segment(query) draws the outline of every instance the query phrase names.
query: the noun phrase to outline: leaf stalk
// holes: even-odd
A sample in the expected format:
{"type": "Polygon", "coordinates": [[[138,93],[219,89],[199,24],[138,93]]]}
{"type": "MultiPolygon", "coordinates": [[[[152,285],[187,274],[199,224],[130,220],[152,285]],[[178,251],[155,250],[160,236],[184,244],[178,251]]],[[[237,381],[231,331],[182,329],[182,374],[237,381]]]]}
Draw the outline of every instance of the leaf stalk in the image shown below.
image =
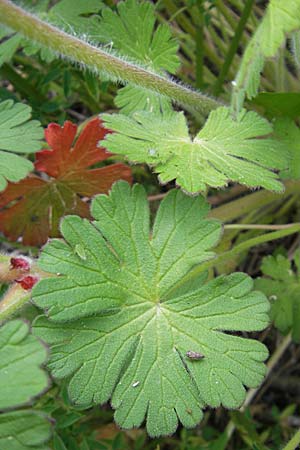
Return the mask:
{"type": "Polygon", "coordinates": [[[25,10],[15,5],[9,0],[0,0],[0,22],[36,43],[49,49],[59,56],[65,58],[74,63],[82,65],[86,68],[98,74],[104,74],[116,82],[129,83],[153,91],[170,98],[174,101],[184,106],[188,106],[206,115],[212,110],[222,105],[215,99],[209,97],[202,93],[181,85],[164,76],[159,75],[135,63],[123,60],[119,57],[89,43],[69,34],[29,13],[25,10]]]}

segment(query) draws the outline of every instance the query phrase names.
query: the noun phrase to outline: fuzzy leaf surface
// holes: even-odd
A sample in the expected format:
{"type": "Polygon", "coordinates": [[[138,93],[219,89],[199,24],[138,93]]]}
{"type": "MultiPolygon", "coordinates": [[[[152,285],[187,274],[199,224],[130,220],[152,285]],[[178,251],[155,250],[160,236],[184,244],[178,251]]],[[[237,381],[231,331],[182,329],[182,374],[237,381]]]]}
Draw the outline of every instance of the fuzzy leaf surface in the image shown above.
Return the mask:
{"type": "Polygon", "coordinates": [[[249,98],[254,98],[258,91],[260,80],[260,73],[263,69],[265,59],[276,55],[278,49],[282,46],[285,41],[286,35],[292,31],[300,28],[300,0],[270,0],[265,14],[262,21],[250,41],[244,53],[240,67],[235,80],[235,87],[237,95],[241,95],[242,99],[245,95],[249,98]]]}
{"type": "Polygon", "coordinates": [[[271,303],[270,317],[276,327],[281,333],[286,334],[291,331],[293,340],[300,343],[300,253],[298,250],[294,258],[295,271],[292,269],[292,265],[288,258],[281,255],[264,257],[261,269],[265,277],[256,279],[256,287],[267,295],[271,303]]]}
{"type": "Polygon", "coordinates": [[[29,328],[27,324],[20,320],[13,320],[3,325],[0,329],[0,376],[2,388],[0,390],[0,410],[18,406],[31,402],[32,398],[40,394],[47,388],[49,381],[46,372],[40,367],[47,361],[47,351],[45,347],[42,343],[29,333],[29,328]]]}
{"type": "Polygon", "coordinates": [[[262,293],[252,291],[252,281],[246,274],[238,273],[205,283],[205,275],[174,290],[174,286],[196,265],[212,257],[210,249],[219,239],[221,228],[219,221],[205,218],[209,208],[202,197],[188,197],[179,190],[172,190],[161,203],[150,234],[149,208],[144,189],[136,184],[131,190],[127,183],[119,182],[114,185],[109,196],[98,196],[92,204],[93,223],[73,216],[64,219],[61,230],[65,240],[54,240],[44,248],[39,264],[43,270],[61,273],[60,277],[41,280],[32,291],[35,304],[47,311],[48,318],[42,317],[34,324],[35,333],[52,346],[52,356],[49,366],[55,378],[69,378],[69,394],[72,401],[85,406],[111,401],[115,410],[115,420],[123,428],[139,427],[146,417],[148,433],[152,436],[166,435],[175,432],[179,421],[186,427],[194,427],[201,419],[203,405],[234,407],[241,405],[245,395],[244,386],[256,386],[262,381],[265,371],[263,361],[267,356],[267,350],[260,342],[231,335],[222,331],[262,330],[268,322],[268,302],[262,293]],[[203,358],[196,360],[186,356],[189,351],[202,353],[203,358]],[[85,259],[73,251],[79,243],[85,251],[85,259]]]}
{"type": "Polygon", "coordinates": [[[62,127],[52,122],[45,131],[45,136],[50,148],[36,153],[35,169],[42,173],[44,177],[33,175],[16,184],[11,183],[0,196],[0,230],[10,239],[16,241],[21,235],[24,245],[42,245],[49,236],[59,236],[59,221],[62,216],[73,213],[83,217],[89,217],[89,207],[82,197],[90,197],[98,193],[107,192],[113,183],[120,178],[131,180],[131,171],[125,164],[114,164],[100,168],[89,168],[95,164],[105,160],[112,155],[103,148],[99,148],[98,143],[109,131],[102,126],[102,122],[96,117],[87,124],[74,144],[78,126],[68,121],[62,127]]]}
{"type": "MultiPolygon", "coordinates": [[[[172,35],[169,27],[165,25],[160,25],[156,27],[156,19],[154,9],[154,5],[150,2],[139,2],[136,0],[127,0],[118,3],[116,13],[109,8],[102,9],[102,17],[99,28],[97,40],[103,44],[107,45],[116,50],[120,55],[129,60],[137,63],[157,73],[163,74],[164,72],[175,73],[180,63],[177,55],[178,45],[172,35]]],[[[116,100],[116,105],[121,108],[124,114],[132,114],[135,110],[162,111],[168,111],[172,108],[170,100],[152,92],[146,89],[129,85],[119,90],[116,100]]]]}
{"type": "Polygon", "coordinates": [[[3,414],[0,415],[0,449],[7,450],[50,450],[46,442],[50,439],[52,426],[48,417],[44,413],[37,411],[26,410],[22,411],[16,411],[3,414]]]}
{"type": "Polygon", "coordinates": [[[33,165],[30,161],[13,153],[30,153],[35,152],[40,149],[42,145],[43,131],[38,121],[34,120],[30,120],[31,114],[31,108],[25,104],[19,103],[15,103],[11,100],[7,100],[0,103],[0,191],[4,190],[7,185],[7,181],[16,182],[25,177],[32,169],[33,165]]]}
{"type": "Polygon", "coordinates": [[[234,121],[228,108],[221,107],[211,113],[202,130],[192,140],[189,134],[187,124],[183,113],[177,113],[161,116],[155,116],[146,112],[135,113],[132,118],[121,115],[110,115],[106,114],[102,116],[108,127],[117,133],[107,136],[103,143],[110,151],[123,154],[131,161],[147,163],[154,167],[162,183],[166,183],[173,180],[187,192],[194,193],[205,191],[207,186],[218,187],[226,186],[229,181],[234,181],[252,187],[261,186],[274,191],[282,191],[283,187],[275,173],[271,169],[284,169],[288,163],[287,153],[283,152],[280,144],[271,138],[257,138],[269,134],[273,131],[270,124],[254,112],[242,111],[234,121]]]}

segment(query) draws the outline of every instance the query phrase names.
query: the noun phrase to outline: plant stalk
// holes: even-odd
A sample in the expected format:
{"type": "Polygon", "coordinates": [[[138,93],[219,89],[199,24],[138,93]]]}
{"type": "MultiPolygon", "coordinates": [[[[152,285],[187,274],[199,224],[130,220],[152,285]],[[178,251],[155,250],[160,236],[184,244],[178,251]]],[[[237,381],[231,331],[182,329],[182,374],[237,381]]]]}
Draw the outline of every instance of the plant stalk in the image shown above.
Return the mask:
{"type": "Polygon", "coordinates": [[[180,104],[189,106],[206,115],[212,110],[222,105],[218,101],[199,92],[180,85],[169,79],[148,70],[135,63],[125,61],[119,57],[79,39],[45,22],[14,4],[9,0],[0,0],[0,22],[36,43],[49,49],[61,57],[65,58],[73,62],[84,66],[90,70],[97,73],[104,73],[108,75],[116,82],[130,83],[137,86],[148,89],[170,98],[180,104]]]}
{"type": "Polygon", "coordinates": [[[242,229],[249,230],[276,230],[289,229],[289,228],[294,226],[295,225],[300,225],[300,223],[293,223],[277,225],[259,224],[245,224],[241,223],[243,224],[229,224],[224,226],[224,229],[239,230],[244,230],[242,229]]]}
{"type": "Polygon", "coordinates": [[[271,192],[264,190],[260,190],[224,204],[218,207],[211,210],[208,217],[216,218],[224,222],[229,222],[238,218],[246,214],[250,211],[254,209],[258,209],[264,207],[269,204],[277,200],[279,201],[285,199],[292,194],[299,194],[300,190],[300,181],[287,181],[285,184],[285,191],[281,194],[275,194],[271,192]]]}
{"type": "Polygon", "coordinates": [[[24,304],[30,301],[31,295],[28,291],[25,291],[19,284],[13,284],[5,294],[3,298],[0,303],[0,323],[6,320],[11,318],[15,312],[19,310],[24,304]]]}
{"type": "Polygon", "coordinates": [[[240,41],[242,37],[245,26],[251,13],[254,2],[254,0],[246,0],[245,6],[238,24],[236,28],[235,33],[233,37],[227,53],[225,59],[225,60],[218,77],[213,90],[214,95],[217,95],[221,92],[222,86],[226,78],[233,60],[238,48],[240,41]]]}

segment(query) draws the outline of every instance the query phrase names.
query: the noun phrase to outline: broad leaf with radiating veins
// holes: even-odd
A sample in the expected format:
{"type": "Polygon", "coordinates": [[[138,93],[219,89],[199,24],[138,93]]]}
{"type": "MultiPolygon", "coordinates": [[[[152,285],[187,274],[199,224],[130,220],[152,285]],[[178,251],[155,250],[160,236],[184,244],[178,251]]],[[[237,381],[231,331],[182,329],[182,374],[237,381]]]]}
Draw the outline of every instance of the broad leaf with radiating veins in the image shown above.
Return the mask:
{"type": "MultiPolygon", "coordinates": [[[[160,74],[167,72],[174,74],[180,65],[179,57],[177,56],[178,44],[172,36],[170,29],[167,25],[160,25],[156,28],[156,18],[153,4],[147,1],[127,0],[118,3],[116,13],[109,8],[103,9],[101,13],[102,16],[97,37],[97,41],[108,46],[113,49],[117,50],[117,54],[140,64],[148,69],[160,74]]],[[[161,95],[140,87],[129,85],[119,90],[116,99],[116,105],[121,108],[124,114],[131,114],[135,111],[142,110],[159,112],[161,110],[167,111],[171,110],[171,101],[161,95]]]]}
{"type": "Polygon", "coordinates": [[[273,139],[264,137],[272,132],[272,127],[267,121],[254,112],[247,112],[243,110],[235,120],[232,116],[229,109],[222,107],[211,112],[209,118],[200,132],[192,140],[189,134],[187,124],[183,113],[176,113],[160,116],[145,112],[135,113],[132,118],[121,115],[102,115],[106,125],[116,133],[107,136],[102,143],[111,151],[125,155],[130,161],[139,162],[145,162],[153,166],[158,173],[161,182],[166,183],[173,180],[187,192],[194,193],[205,191],[207,186],[218,187],[225,186],[230,180],[252,187],[261,186],[274,191],[282,191],[283,187],[276,174],[270,169],[283,169],[287,167],[289,154],[279,143],[273,139]]]}
{"type": "Polygon", "coordinates": [[[19,153],[23,154],[35,152],[40,149],[42,145],[43,131],[39,122],[35,120],[29,120],[31,116],[31,108],[25,104],[19,103],[14,104],[12,100],[7,100],[0,103],[0,191],[6,188],[7,180],[13,182],[17,182],[26,176],[33,168],[33,164],[28,160],[15,154],[19,153]]]}
{"type": "Polygon", "coordinates": [[[73,213],[85,217],[89,217],[89,207],[85,199],[99,193],[108,191],[114,181],[120,179],[131,180],[131,172],[129,166],[119,163],[97,168],[89,168],[94,165],[109,158],[111,154],[99,147],[98,143],[109,131],[102,126],[102,121],[96,118],[87,123],[74,145],[77,130],[77,126],[67,120],[62,128],[57,124],[53,123],[48,126],[45,132],[45,136],[50,148],[36,153],[35,169],[40,172],[42,176],[32,175],[17,183],[10,183],[7,188],[0,196],[0,230],[10,239],[14,241],[21,237],[24,245],[40,245],[46,242],[49,236],[59,236],[59,222],[62,216],[73,213]]]}
{"type": "Polygon", "coordinates": [[[0,410],[15,407],[29,403],[33,398],[42,393],[49,386],[49,380],[46,373],[40,366],[46,362],[48,356],[46,347],[34,336],[29,333],[29,326],[21,320],[13,320],[0,327],[0,378],[1,382],[0,397],[0,410]]]}
{"type": "Polygon", "coordinates": [[[47,317],[38,318],[34,327],[35,333],[52,346],[49,367],[54,377],[69,379],[69,396],[75,404],[88,406],[106,402],[110,399],[115,412],[115,420],[123,428],[137,427],[146,419],[148,433],[152,436],[166,435],[175,431],[179,421],[186,427],[193,427],[201,420],[203,407],[207,404],[216,407],[222,404],[229,408],[240,407],[245,397],[245,386],[255,387],[261,382],[265,373],[264,361],[268,354],[265,346],[257,341],[230,334],[235,331],[257,331],[265,328],[268,322],[268,302],[263,294],[252,291],[252,279],[241,273],[220,277],[207,283],[203,275],[192,282],[179,283],[195,265],[213,257],[210,247],[215,245],[221,235],[221,225],[218,221],[206,218],[208,207],[202,197],[188,197],[179,190],[170,191],[161,204],[150,233],[150,213],[144,189],[136,184],[132,189],[126,182],[117,182],[113,187],[109,196],[101,195],[92,200],[93,223],[75,216],[65,217],[61,227],[64,240],[54,240],[44,248],[39,262],[40,268],[61,276],[41,280],[33,290],[33,299],[38,306],[45,309],[47,317]]]}
{"type": "Polygon", "coordinates": [[[271,304],[270,316],[275,326],[284,334],[291,332],[293,341],[300,342],[300,251],[298,250],[294,256],[294,261],[295,271],[292,267],[292,263],[288,258],[281,255],[273,256],[271,255],[264,258],[261,269],[264,276],[255,280],[256,287],[267,295],[271,304]]]}

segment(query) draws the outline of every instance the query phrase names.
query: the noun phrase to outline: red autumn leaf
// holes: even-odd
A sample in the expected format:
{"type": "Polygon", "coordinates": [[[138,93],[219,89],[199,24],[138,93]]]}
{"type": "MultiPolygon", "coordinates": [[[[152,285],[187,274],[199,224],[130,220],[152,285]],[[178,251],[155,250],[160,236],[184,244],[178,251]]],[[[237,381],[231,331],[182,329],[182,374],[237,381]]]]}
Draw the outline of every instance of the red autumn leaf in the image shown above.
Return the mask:
{"type": "Polygon", "coordinates": [[[51,123],[45,131],[45,138],[50,148],[36,153],[35,169],[40,172],[42,176],[32,175],[17,183],[9,183],[5,191],[0,194],[0,230],[10,239],[15,241],[22,237],[23,245],[41,245],[46,242],[48,237],[59,237],[59,223],[62,216],[69,214],[74,214],[84,217],[89,217],[89,206],[83,197],[90,197],[99,193],[107,193],[113,183],[119,179],[131,181],[131,172],[129,167],[120,163],[108,165],[104,167],[90,169],[91,166],[112,156],[104,148],[98,147],[98,143],[109,131],[102,126],[102,122],[99,118],[95,118],[86,125],[74,144],[77,131],[77,126],[67,120],[62,128],[57,124],[51,123]]]}

